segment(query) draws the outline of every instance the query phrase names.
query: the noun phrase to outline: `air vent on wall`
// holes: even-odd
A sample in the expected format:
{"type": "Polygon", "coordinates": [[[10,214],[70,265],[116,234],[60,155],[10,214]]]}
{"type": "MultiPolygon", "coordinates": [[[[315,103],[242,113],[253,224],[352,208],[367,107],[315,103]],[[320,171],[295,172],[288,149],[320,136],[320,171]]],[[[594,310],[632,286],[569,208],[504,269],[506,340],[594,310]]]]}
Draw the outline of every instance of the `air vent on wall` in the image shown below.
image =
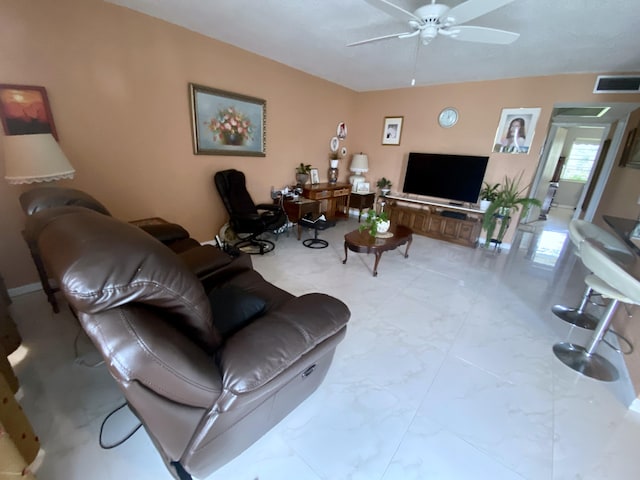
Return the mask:
{"type": "Polygon", "coordinates": [[[598,76],[595,85],[593,93],[640,93],[640,76],[598,76]]]}

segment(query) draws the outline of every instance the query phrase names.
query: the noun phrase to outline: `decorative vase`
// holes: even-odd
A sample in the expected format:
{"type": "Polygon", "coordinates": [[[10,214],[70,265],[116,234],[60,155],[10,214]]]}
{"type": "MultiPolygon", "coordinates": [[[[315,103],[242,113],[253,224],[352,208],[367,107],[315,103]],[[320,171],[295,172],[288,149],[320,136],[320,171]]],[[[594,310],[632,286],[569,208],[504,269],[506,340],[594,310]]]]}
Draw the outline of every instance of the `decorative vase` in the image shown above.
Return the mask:
{"type": "Polygon", "coordinates": [[[338,169],[336,168],[330,168],[328,172],[328,177],[329,183],[333,184],[337,183],[338,179],[338,169]]]}
{"type": "Polygon", "coordinates": [[[381,188],[381,193],[384,197],[385,196],[390,192],[390,189],[388,188],[381,188]]]}
{"type": "Polygon", "coordinates": [[[225,145],[238,146],[244,144],[244,139],[242,135],[236,133],[230,132],[221,132],[220,137],[221,143],[225,145]]]}
{"type": "Polygon", "coordinates": [[[390,222],[388,219],[387,221],[377,220],[377,233],[385,233],[389,230],[390,226],[390,222]]]}
{"type": "Polygon", "coordinates": [[[305,185],[308,180],[309,176],[308,174],[296,173],[296,178],[298,185],[303,186],[305,185]]]}
{"type": "Polygon", "coordinates": [[[491,205],[491,201],[489,200],[480,200],[480,210],[482,211],[486,211],[489,207],[491,205]]]}

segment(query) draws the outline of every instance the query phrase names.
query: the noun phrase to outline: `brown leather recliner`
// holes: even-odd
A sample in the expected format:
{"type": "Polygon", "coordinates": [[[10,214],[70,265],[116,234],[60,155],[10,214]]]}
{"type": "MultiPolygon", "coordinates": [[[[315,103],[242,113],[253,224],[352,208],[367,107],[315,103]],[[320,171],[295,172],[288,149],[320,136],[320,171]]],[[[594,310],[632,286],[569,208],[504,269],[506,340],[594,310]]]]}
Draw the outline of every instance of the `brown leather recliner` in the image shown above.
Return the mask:
{"type": "MultiPolygon", "coordinates": [[[[65,187],[53,186],[37,186],[21,194],[19,199],[22,209],[28,217],[37,212],[57,207],[72,206],[90,209],[105,215],[111,215],[108,209],[99,201],[84,191],[65,187]]],[[[176,253],[183,253],[200,246],[198,241],[190,237],[189,233],[181,226],[174,223],[147,224],[143,223],[137,226],[164,244],[176,253]]],[[[58,290],[56,286],[50,283],[48,275],[42,264],[36,244],[28,230],[24,230],[23,236],[28,246],[39,276],[40,282],[54,313],[59,313],[59,307],[55,295],[58,290]]],[[[183,257],[188,262],[195,261],[199,263],[198,252],[190,252],[183,257]]]]}
{"type": "Polygon", "coordinates": [[[218,249],[209,250],[217,267],[202,283],[175,254],[135,227],[113,218],[88,210],[75,208],[63,214],[51,213],[44,219],[37,213],[27,220],[38,223],[37,243],[47,269],[59,283],[62,292],[76,313],[81,324],[105,360],[111,374],[122,390],[131,409],[139,418],[167,464],[181,472],[203,478],[240,453],[282,419],[319,386],[330,366],[336,347],[345,335],[350,312],[344,303],[327,295],[315,293],[295,297],[271,284],[253,269],[249,255],[233,257],[218,249]]]}

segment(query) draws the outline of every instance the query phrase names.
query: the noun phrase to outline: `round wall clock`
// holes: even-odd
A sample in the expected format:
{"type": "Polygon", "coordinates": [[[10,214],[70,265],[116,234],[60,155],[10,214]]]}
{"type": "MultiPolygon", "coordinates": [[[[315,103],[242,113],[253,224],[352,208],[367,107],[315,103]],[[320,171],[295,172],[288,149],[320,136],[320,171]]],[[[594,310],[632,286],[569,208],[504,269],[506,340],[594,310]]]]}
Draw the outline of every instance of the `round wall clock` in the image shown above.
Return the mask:
{"type": "Polygon", "coordinates": [[[438,119],[440,126],[444,128],[449,128],[453,126],[457,123],[459,116],[458,112],[455,108],[447,107],[440,112],[438,119]]]}

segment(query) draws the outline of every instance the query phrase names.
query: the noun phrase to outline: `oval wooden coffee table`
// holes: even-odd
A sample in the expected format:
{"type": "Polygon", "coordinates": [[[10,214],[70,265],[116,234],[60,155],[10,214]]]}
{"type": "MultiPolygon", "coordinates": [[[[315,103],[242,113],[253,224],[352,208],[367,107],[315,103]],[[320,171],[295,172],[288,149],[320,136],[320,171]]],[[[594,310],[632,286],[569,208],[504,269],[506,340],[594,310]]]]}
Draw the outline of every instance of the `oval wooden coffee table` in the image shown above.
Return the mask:
{"type": "Polygon", "coordinates": [[[344,242],[345,256],[343,263],[344,265],[347,261],[348,250],[358,253],[375,253],[375,261],[373,271],[373,277],[377,276],[377,268],[382,254],[386,251],[393,250],[406,243],[407,245],[405,252],[404,257],[408,259],[408,251],[412,241],[412,230],[406,226],[398,225],[392,225],[389,230],[393,235],[387,238],[371,236],[367,229],[363,231],[355,230],[346,234],[344,242]]]}

